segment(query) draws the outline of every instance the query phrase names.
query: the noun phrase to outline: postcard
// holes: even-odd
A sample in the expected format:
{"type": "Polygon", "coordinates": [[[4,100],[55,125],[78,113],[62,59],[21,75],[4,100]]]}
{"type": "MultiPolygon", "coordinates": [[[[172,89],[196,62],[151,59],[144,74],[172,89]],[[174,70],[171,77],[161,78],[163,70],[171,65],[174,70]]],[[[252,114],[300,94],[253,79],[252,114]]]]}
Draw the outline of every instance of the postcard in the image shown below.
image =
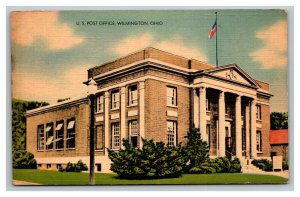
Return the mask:
{"type": "Polygon", "coordinates": [[[191,185],[222,184],[287,184],[289,175],[288,128],[288,23],[286,10],[233,9],[219,10],[184,9],[180,10],[92,10],[14,11],[10,13],[11,62],[12,72],[12,137],[13,185],[191,185]]]}

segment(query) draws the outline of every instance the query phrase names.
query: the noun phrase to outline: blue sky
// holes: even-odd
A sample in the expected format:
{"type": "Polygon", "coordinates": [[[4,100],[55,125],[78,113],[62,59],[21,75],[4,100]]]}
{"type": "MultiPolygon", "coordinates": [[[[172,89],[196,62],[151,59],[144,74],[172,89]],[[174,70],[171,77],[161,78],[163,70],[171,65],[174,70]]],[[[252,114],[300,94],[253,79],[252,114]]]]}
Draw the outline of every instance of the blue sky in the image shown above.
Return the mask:
{"type": "MultiPolygon", "coordinates": [[[[208,34],[215,18],[214,10],[200,10],[136,11],[78,11],[13,13],[11,17],[11,47],[13,59],[13,97],[28,100],[41,100],[53,103],[59,98],[75,97],[86,92],[86,88],[81,84],[87,77],[86,69],[101,64],[140,49],[151,46],[177,54],[215,64],[215,36],[210,41],[208,34]],[[115,25],[75,25],[81,21],[115,22],[115,25]],[[117,21],[147,21],[149,25],[116,25],[117,21]],[[150,25],[151,21],[163,23],[162,25],[150,25]]],[[[270,83],[271,91],[274,96],[271,101],[271,111],[287,111],[288,107],[287,100],[287,74],[288,70],[287,51],[287,13],[282,10],[218,10],[218,43],[219,65],[223,65],[233,63],[237,64],[254,78],[270,83]]]]}

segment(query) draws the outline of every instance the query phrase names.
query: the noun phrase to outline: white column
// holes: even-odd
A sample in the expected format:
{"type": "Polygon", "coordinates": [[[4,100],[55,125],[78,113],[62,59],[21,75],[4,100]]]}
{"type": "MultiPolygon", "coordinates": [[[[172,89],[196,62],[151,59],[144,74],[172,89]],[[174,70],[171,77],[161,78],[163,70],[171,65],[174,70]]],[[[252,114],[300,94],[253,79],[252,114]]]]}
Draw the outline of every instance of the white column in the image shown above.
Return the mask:
{"type": "Polygon", "coordinates": [[[251,157],[252,159],[257,157],[256,142],[256,104],[255,100],[252,100],[251,103],[251,157]]]}
{"type": "Polygon", "coordinates": [[[236,98],[235,109],[235,117],[236,135],[236,155],[240,160],[242,157],[242,141],[241,122],[241,96],[239,95],[238,94],[236,98]]]}
{"type": "Polygon", "coordinates": [[[194,106],[193,104],[194,118],[194,124],[195,128],[199,128],[199,97],[197,88],[194,88],[193,90],[194,106]]]}
{"type": "MultiPolygon", "coordinates": [[[[109,120],[109,113],[110,109],[109,105],[110,101],[110,95],[108,91],[104,93],[106,94],[105,95],[104,112],[105,112],[104,115],[104,130],[105,136],[104,134],[105,141],[104,139],[105,143],[105,147],[107,148],[110,148],[109,135],[109,127],[110,129],[109,120]]],[[[105,155],[108,155],[107,151],[105,149],[105,155]]]]}
{"type": "Polygon", "coordinates": [[[245,114],[245,120],[246,126],[245,124],[246,134],[246,158],[249,159],[250,155],[250,113],[249,104],[246,105],[245,114]]]}
{"type": "Polygon", "coordinates": [[[126,89],[125,87],[121,87],[121,92],[120,90],[121,96],[121,100],[120,107],[121,105],[120,112],[120,121],[121,123],[120,122],[121,129],[120,127],[121,131],[121,148],[124,148],[122,141],[123,138],[126,138],[126,99],[125,95],[126,89]]]}
{"type": "Polygon", "coordinates": [[[219,95],[219,156],[223,157],[224,156],[226,155],[225,150],[225,103],[224,92],[221,92],[219,95]]]}
{"type": "Polygon", "coordinates": [[[139,145],[141,149],[142,146],[142,138],[145,139],[145,82],[143,81],[142,80],[139,84],[139,127],[140,137],[140,141],[139,145]]]}
{"type": "Polygon", "coordinates": [[[207,141],[206,128],[206,88],[204,87],[200,87],[199,90],[200,104],[199,108],[200,114],[200,126],[199,130],[200,128],[201,138],[205,141],[207,141]]]}

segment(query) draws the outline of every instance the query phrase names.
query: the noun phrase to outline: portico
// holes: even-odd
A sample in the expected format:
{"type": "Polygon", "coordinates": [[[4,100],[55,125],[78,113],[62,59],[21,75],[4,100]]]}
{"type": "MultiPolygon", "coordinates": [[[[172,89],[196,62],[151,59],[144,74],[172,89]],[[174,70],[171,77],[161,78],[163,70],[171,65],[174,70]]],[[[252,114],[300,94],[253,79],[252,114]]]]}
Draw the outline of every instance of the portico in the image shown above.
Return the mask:
{"type": "Polygon", "coordinates": [[[202,139],[208,142],[211,156],[226,156],[230,157],[235,156],[248,159],[257,157],[256,148],[256,101],[257,99],[256,92],[259,86],[252,78],[247,75],[235,65],[209,70],[194,79],[194,125],[199,127],[200,129],[202,139]]]}

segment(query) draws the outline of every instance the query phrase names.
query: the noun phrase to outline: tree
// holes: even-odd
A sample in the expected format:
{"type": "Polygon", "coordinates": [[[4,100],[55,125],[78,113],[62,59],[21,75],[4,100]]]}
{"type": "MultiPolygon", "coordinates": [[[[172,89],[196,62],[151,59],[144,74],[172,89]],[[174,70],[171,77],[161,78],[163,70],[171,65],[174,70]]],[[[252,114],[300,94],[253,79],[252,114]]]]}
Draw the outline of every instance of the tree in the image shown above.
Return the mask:
{"type": "Polygon", "coordinates": [[[57,101],[58,103],[61,102],[68,100],[70,100],[70,97],[66,98],[58,99],[57,101]]]}
{"type": "Polygon", "coordinates": [[[271,128],[272,130],[287,129],[288,129],[288,113],[286,112],[280,113],[282,112],[273,112],[270,114],[270,118],[271,128]]]}
{"type": "Polygon", "coordinates": [[[12,146],[13,166],[15,168],[32,168],[37,165],[36,164],[32,154],[26,151],[26,119],[25,115],[27,110],[29,110],[44,106],[49,104],[45,102],[29,101],[25,101],[16,99],[12,99],[12,146]]]}
{"type": "Polygon", "coordinates": [[[201,134],[198,128],[192,128],[187,135],[188,140],[187,144],[183,149],[188,161],[185,169],[187,173],[198,174],[221,173],[238,173],[241,171],[241,167],[239,159],[234,157],[233,161],[226,157],[218,157],[214,159],[209,159],[209,148],[207,142],[201,139],[201,134]]]}
{"type": "Polygon", "coordinates": [[[116,173],[121,177],[126,178],[153,178],[172,177],[176,177],[180,176],[183,172],[186,161],[181,152],[183,148],[180,146],[168,147],[162,142],[156,142],[156,143],[152,140],[148,140],[142,139],[143,143],[142,149],[134,147],[132,147],[127,139],[123,139],[123,143],[124,149],[117,151],[115,151],[108,149],[109,157],[112,162],[111,166],[111,170],[116,173]]]}
{"type": "Polygon", "coordinates": [[[189,171],[191,168],[200,166],[202,164],[206,162],[209,158],[209,148],[207,142],[202,140],[200,132],[198,128],[193,128],[187,133],[187,137],[188,141],[187,144],[184,148],[184,151],[188,161],[187,168],[186,170],[189,171]]]}
{"type": "Polygon", "coordinates": [[[13,168],[26,169],[35,169],[37,164],[35,158],[34,160],[34,155],[32,153],[28,152],[25,150],[15,150],[13,153],[13,168]]]}

